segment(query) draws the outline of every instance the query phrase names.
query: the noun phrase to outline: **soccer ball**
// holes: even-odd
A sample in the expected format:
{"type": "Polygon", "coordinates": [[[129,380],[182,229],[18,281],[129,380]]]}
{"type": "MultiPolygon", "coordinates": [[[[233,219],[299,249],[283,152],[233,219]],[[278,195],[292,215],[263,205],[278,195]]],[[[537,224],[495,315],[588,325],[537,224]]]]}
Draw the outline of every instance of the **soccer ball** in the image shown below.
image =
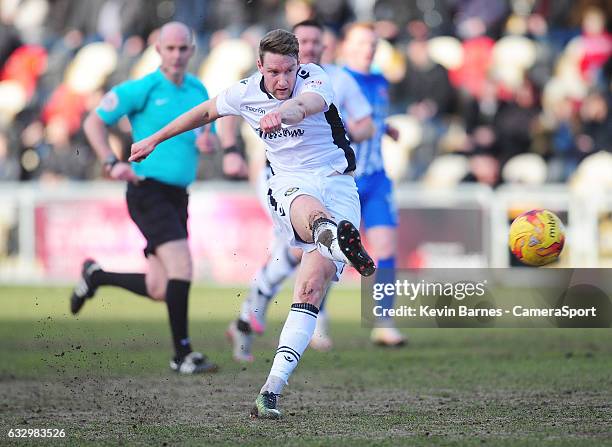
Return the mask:
{"type": "Polygon", "coordinates": [[[548,210],[531,210],[520,215],[513,221],[510,227],[509,238],[509,246],[511,251],[518,260],[527,265],[534,266],[541,266],[555,261],[559,256],[563,248],[565,240],[565,232],[564,227],[560,219],[555,214],[548,210]]]}

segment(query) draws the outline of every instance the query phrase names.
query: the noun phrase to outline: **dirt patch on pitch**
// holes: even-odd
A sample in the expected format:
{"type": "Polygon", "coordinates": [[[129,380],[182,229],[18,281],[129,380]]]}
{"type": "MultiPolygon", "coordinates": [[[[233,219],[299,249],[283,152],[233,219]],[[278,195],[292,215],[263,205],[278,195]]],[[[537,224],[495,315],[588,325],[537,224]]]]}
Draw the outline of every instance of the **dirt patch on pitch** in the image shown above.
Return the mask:
{"type": "Polygon", "coordinates": [[[332,386],[325,382],[301,383],[288,390],[280,401],[285,417],[279,422],[249,420],[248,413],[259,387],[254,378],[242,373],[238,377],[231,374],[195,377],[170,376],[157,378],[64,378],[60,380],[20,380],[13,377],[3,377],[0,382],[1,389],[0,406],[6,428],[62,428],[82,440],[99,441],[174,443],[198,439],[213,443],[230,441],[241,443],[261,438],[282,440],[289,436],[295,439],[359,439],[382,440],[392,437],[432,436],[481,437],[528,437],[536,433],[596,438],[610,432],[606,422],[612,419],[612,408],[609,395],[595,393],[545,394],[495,391],[466,393],[438,390],[418,394],[405,390],[366,389],[348,384],[332,386]]]}

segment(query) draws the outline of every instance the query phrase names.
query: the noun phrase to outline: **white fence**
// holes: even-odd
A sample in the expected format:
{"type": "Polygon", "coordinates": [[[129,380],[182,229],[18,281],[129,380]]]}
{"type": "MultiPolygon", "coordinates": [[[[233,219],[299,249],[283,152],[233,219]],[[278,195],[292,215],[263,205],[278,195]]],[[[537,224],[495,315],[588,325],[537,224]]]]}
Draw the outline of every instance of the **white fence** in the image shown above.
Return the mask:
{"type": "MultiPolygon", "coordinates": [[[[548,208],[559,214],[566,225],[567,242],[559,267],[606,267],[612,265],[612,191],[591,191],[581,194],[571,193],[565,185],[551,185],[535,188],[502,187],[495,191],[480,185],[463,185],[453,189],[435,190],[404,184],[395,189],[400,219],[398,246],[400,267],[507,267],[511,261],[507,246],[507,233],[511,216],[520,211],[535,208],[548,208]]],[[[125,271],[144,269],[142,251],[144,240],[127,215],[124,198],[124,185],[112,182],[76,183],[50,184],[0,183],[0,283],[70,282],[76,278],[83,258],[90,255],[109,268],[125,271]]],[[[196,279],[223,283],[248,282],[267,255],[272,236],[271,225],[249,185],[228,183],[200,183],[191,188],[190,211],[190,243],[193,251],[196,279]]]]}

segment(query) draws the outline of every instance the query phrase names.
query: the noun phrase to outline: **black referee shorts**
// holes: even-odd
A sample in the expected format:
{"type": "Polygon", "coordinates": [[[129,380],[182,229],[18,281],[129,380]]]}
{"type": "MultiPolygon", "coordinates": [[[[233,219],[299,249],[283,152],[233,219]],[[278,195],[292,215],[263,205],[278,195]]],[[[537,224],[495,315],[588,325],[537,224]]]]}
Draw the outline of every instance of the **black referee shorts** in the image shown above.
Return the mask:
{"type": "Polygon", "coordinates": [[[155,253],[157,247],[167,242],[187,238],[188,200],[188,194],[185,188],[170,185],[151,179],[141,180],[137,185],[128,182],[126,197],[129,214],[147,241],[147,245],[144,251],[145,256],[155,253]]]}

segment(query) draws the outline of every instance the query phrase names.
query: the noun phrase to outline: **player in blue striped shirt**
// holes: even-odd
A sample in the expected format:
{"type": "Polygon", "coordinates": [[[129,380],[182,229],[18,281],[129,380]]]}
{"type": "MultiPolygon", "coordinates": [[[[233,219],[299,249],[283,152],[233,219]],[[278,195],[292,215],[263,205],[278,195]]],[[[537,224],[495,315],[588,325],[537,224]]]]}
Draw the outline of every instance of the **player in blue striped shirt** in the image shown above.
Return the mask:
{"type": "MultiPolygon", "coordinates": [[[[370,71],[376,49],[378,39],[373,26],[368,23],[353,23],[344,32],[343,48],[345,56],[346,69],[357,82],[372,108],[375,131],[373,138],[352,145],[356,154],[356,179],[361,205],[362,221],[365,228],[365,233],[372,255],[377,261],[377,282],[394,282],[396,243],[397,211],[394,203],[392,183],[385,173],[382,152],[382,137],[386,134],[396,140],[399,136],[398,130],[385,123],[389,106],[388,81],[381,75],[370,71]]],[[[393,320],[389,318],[377,321],[377,327],[372,330],[372,338],[373,343],[390,346],[399,346],[405,344],[405,337],[394,327],[393,320]]],[[[382,299],[381,304],[386,310],[393,307],[393,296],[382,299]]]]}

